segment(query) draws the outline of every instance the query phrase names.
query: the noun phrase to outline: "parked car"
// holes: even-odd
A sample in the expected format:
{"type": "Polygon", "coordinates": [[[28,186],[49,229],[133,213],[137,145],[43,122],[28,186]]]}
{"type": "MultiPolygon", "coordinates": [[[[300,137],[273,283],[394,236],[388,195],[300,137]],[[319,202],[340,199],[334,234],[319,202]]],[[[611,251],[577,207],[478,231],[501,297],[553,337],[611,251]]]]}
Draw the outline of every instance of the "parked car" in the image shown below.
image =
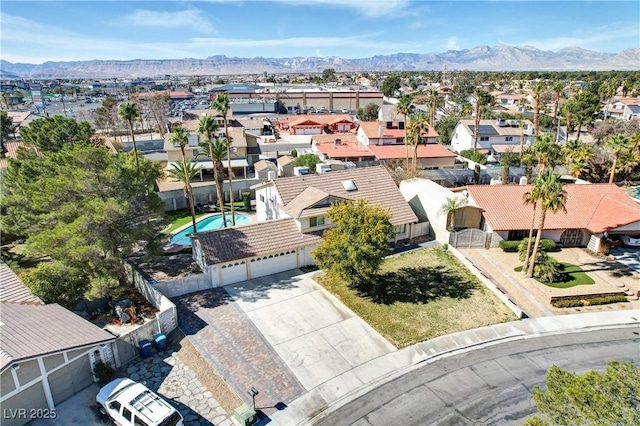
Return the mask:
{"type": "Polygon", "coordinates": [[[620,236],[620,239],[624,245],[630,246],[633,247],[640,247],[640,234],[633,234],[635,235],[628,234],[624,234],[620,236]]]}
{"type": "Polygon", "coordinates": [[[183,419],[180,413],[166,401],[142,384],[133,381],[127,378],[118,378],[101,388],[96,397],[100,412],[107,415],[118,425],[179,426],[183,426],[183,419]]]}

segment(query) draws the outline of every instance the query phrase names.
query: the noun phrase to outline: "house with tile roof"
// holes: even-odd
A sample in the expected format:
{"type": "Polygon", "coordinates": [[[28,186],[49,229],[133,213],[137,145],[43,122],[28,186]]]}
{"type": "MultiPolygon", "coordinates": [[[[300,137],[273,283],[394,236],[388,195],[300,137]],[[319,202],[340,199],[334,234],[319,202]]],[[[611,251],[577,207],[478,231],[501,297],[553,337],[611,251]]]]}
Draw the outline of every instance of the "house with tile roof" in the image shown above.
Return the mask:
{"type": "MultiPolygon", "coordinates": [[[[528,120],[510,120],[501,119],[497,120],[480,120],[477,145],[477,150],[484,150],[491,155],[498,155],[508,149],[519,150],[520,142],[522,137],[524,147],[532,144],[535,140],[533,133],[533,124],[528,120]]],[[[452,135],[451,143],[451,147],[454,152],[460,152],[464,150],[474,148],[475,128],[475,120],[471,119],[467,120],[461,120],[456,126],[452,135]]]]}
{"type": "Polygon", "coordinates": [[[375,160],[374,154],[364,145],[358,141],[355,134],[351,133],[346,134],[332,135],[321,135],[313,136],[311,142],[313,151],[321,158],[325,160],[339,160],[345,162],[352,162],[371,161],[375,160]]]}
{"type": "Polygon", "coordinates": [[[303,115],[289,121],[287,126],[292,135],[317,135],[329,133],[345,133],[350,131],[356,127],[350,115],[346,114],[332,114],[318,115],[315,114],[311,115],[303,115]]]}
{"type": "Polygon", "coordinates": [[[640,98],[628,98],[620,98],[611,101],[604,106],[603,112],[605,118],[613,118],[625,120],[640,120],[640,98]]]}
{"type": "MultiPolygon", "coordinates": [[[[566,212],[547,213],[542,237],[554,240],[566,247],[594,247],[597,252],[599,248],[599,240],[605,232],[611,235],[630,233],[640,233],[640,204],[634,201],[624,190],[613,184],[568,184],[563,187],[567,193],[566,212]]],[[[522,203],[523,195],[531,189],[531,185],[494,185],[488,186],[474,185],[467,188],[470,203],[482,209],[483,230],[492,233],[491,245],[496,247],[500,240],[518,240],[528,237],[534,207],[522,203]]]]}
{"type": "MultiPolygon", "coordinates": [[[[4,263],[0,262],[1,287],[0,292],[0,404],[4,413],[17,413],[19,409],[32,410],[53,410],[60,403],[95,382],[93,367],[100,360],[115,365],[113,346],[117,337],[57,304],[45,304],[31,293],[21,281],[4,263]]],[[[30,419],[23,416],[2,416],[2,425],[23,425],[30,419]]]]}
{"type": "Polygon", "coordinates": [[[322,242],[321,233],[332,226],[326,215],[332,203],[350,200],[366,199],[373,205],[381,206],[391,212],[391,222],[396,228],[396,241],[414,237],[413,224],[419,221],[409,206],[404,200],[392,178],[384,167],[372,167],[360,169],[351,169],[320,174],[281,178],[251,186],[256,194],[257,223],[198,233],[192,238],[193,257],[208,277],[213,287],[225,285],[301,267],[316,264],[311,253],[322,242]]]}
{"type": "Polygon", "coordinates": [[[278,157],[276,161],[277,162],[278,176],[281,177],[289,177],[294,175],[294,158],[288,155],[283,155],[278,157]]]}

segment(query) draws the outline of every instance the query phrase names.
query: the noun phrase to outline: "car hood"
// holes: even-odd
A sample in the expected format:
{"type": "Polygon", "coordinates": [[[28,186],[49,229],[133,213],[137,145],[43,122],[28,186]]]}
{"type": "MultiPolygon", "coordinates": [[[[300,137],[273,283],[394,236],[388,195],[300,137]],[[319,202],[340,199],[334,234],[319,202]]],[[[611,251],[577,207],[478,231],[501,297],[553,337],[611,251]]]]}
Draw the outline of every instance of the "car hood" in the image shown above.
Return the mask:
{"type": "Polygon", "coordinates": [[[108,398],[111,395],[119,389],[134,383],[131,379],[125,378],[119,378],[112,381],[106,385],[101,388],[99,392],[96,396],[96,401],[102,405],[105,405],[108,398]]]}

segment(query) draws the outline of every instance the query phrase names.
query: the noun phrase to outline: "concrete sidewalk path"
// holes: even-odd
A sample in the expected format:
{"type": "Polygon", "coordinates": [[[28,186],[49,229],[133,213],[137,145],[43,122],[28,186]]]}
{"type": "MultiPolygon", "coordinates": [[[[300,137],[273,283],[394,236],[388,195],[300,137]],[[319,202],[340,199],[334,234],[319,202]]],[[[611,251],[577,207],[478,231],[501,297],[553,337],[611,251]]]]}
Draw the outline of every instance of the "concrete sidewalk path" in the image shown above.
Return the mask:
{"type": "Polygon", "coordinates": [[[421,365],[441,360],[446,361],[447,356],[512,340],[532,338],[548,335],[569,333],[626,326],[640,328],[640,311],[636,310],[588,313],[520,320],[457,333],[429,340],[398,351],[388,353],[356,367],[316,387],[294,401],[284,410],[273,413],[269,419],[265,419],[262,423],[277,426],[309,425],[326,413],[336,409],[377,387],[396,378],[421,365]]]}

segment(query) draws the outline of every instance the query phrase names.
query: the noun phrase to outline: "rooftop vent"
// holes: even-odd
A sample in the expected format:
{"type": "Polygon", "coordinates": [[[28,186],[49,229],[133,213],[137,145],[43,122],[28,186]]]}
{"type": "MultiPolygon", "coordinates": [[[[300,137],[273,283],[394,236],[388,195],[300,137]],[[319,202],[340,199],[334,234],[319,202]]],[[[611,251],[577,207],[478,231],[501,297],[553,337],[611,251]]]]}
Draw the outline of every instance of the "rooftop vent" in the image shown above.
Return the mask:
{"type": "Polygon", "coordinates": [[[349,192],[352,191],[357,191],[358,188],[353,180],[344,180],[346,181],[342,181],[341,183],[345,190],[349,192]]]}

